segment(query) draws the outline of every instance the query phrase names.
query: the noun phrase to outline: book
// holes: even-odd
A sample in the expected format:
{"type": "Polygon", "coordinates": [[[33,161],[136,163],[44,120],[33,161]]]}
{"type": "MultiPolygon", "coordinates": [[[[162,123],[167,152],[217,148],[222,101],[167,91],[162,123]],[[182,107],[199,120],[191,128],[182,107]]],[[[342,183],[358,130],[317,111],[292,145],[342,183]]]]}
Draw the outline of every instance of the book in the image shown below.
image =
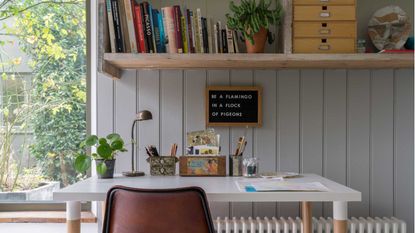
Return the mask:
{"type": "Polygon", "coordinates": [[[117,0],[118,5],[119,7],[118,9],[120,18],[121,26],[121,30],[123,37],[124,52],[129,53],[131,53],[131,47],[129,33],[127,23],[125,8],[123,0],[117,0]]]}
{"type": "Polygon", "coordinates": [[[153,48],[154,53],[157,53],[157,50],[156,39],[154,25],[153,18],[154,20],[153,15],[153,9],[151,4],[148,4],[148,9],[150,21],[150,24],[152,33],[151,37],[153,48]]]}
{"type": "Polygon", "coordinates": [[[167,52],[172,53],[178,53],[177,49],[175,33],[174,20],[174,11],[173,7],[165,7],[161,9],[162,13],[163,20],[165,21],[164,25],[164,29],[166,36],[166,48],[167,52]]]}
{"type": "Polygon", "coordinates": [[[183,40],[181,30],[181,15],[180,6],[176,5],[174,7],[173,5],[174,11],[174,21],[175,33],[177,52],[179,53],[183,53],[183,40]]]}
{"type": "Polygon", "coordinates": [[[128,38],[129,46],[131,50],[132,53],[137,53],[138,51],[137,46],[137,42],[136,37],[134,24],[132,7],[131,2],[130,0],[122,0],[123,2],[124,10],[125,14],[125,18],[127,26],[128,38]]]}
{"type": "Polygon", "coordinates": [[[207,20],[207,35],[208,39],[207,37],[208,43],[208,53],[214,53],[213,50],[213,38],[212,34],[213,30],[212,25],[212,19],[210,18],[208,19],[207,20]]]}
{"type": "Polygon", "coordinates": [[[139,52],[144,53],[146,53],[148,50],[146,46],[143,24],[143,18],[141,9],[140,5],[136,4],[134,4],[135,25],[137,41],[139,52]]]}
{"type": "Polygon", "coordinates": [[[159,28],[160,50],[158,48],[158,52],[163,53],[167,52],[166,51],[165,33],[164,28],[164,24],[161,12],[158,12],[157,16],[159,28]]]}
{"type": "Polygon", "coordinates": [[[144,29],[146,42],[148,50],[147,52],[150,53],[154,53],[153,34],[151,23],[150,15],[149,10],[149,6],[148,2],[144,2],[140,5],[144,6],[142,7],[143,11],[144,27],[144,29]]]}
{"type": "Polygon", "coordinates": [[[213,49],[213,53],[219,53],[218,46],[218,33],[217,33],[218,31],[217,24],[214,24],[213,27],[213,43],[214,41],[213,46],[214,46],[213,49]]]}
{"type": "Polygon", "coordinates": [[[227,42],[227,36],[226,29],[222,29],[221,32],[222,48],[222,52],[224,53],[228,53],[227,42]]]}
{"type": "Polygon", "coordinates": [[[189,38],[189,43],[190,53],[195,53],[194,35],[193,15],[193,12],[189,10],[187,10],[187,22],[188,26],[187,26],[189,38]]]}
{"type": "Polygon", "coordinates": [[[187,29],[186,25],[185,18],[184,16],[181,16],[181,28],[183,44],[183,53],[187,53],[189,52],[188,47],[187,32],[186,34],[187,29]]]}
{"type": "Polygon", "coordinates": [[[106,0],[106,6],[107,14],[108,20],[107,18],[108,24],[108,28],[110,44],[111,53],[115,53],[116,51],[115,33],[113,15],[112,13],[111,0],[106,0]]]}
{"type": "Polygon", "coordinates": [[[225,25],[226,35],[226,39],[227,43],[228,53],[235,53],[234,48],[233,38],[233,34],[232,30],[231,30],[226,26],[225,25]]]}
{"type": "Polygon", "coordinates": [[[203,43],[203,47],[204,53],[209,53],[208,39],[207,24],[207,19],[203,17],[202,18],[202,31],[203,43]]]}
{"type": "Polygon", "coordinates": [[[152,15],[153,21],[152,19],[153,24],[153,28],[154,32],[153,37],[155,42],[156,48],[155,47],[155,52],[161,53],[162,51],[161,39],[160,34],[160,27],[158,17],[159,13],[158,10],[154,9],[152,9],[152,15]]]}
{"type": "Polygon", "coordinates": [[[237,33],[234,29],[232,32],[233,32],[233,43],[235,51],[235,53],[239,53],[240,51],[239,52],[238,38],[237,33]]]}
{"type": "Polygon", "coordinates": [[[111,0],[111,7],[113,18],[115,36],[116,52],[120,52],[120,53],[124,52],[124,44],[122,32],[121,27],[121,23],[118,3],[117,0],[111,0]]]}
{"type": "Polygon", "coordinates": [[[196,13],[197,33],[196,37],[197,39],[196,43],[198,48],[198,52],[200,53],[204,53],[203,35],[202,20],[201,12],[200,8],[197,8],[196,13]]]}
{"type": "Polygon", "coordinates": [[[217,31],[218,47],[218,53],[223,53],[223,48],[222,37],[222,33],[221,35],[222,31],[221,23],[219,20],[217,23],[217,31]]]}

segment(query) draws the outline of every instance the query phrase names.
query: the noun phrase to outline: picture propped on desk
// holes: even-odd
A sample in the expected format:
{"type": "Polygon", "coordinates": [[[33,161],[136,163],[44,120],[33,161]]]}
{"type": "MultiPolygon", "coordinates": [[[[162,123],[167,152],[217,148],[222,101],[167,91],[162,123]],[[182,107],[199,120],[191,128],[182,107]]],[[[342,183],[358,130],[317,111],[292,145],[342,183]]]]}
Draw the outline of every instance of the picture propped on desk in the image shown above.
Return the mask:
{"type": "Polygon", "coordinates": [[[208,127],[217,126],[240,126],[262,127],[262,87],[255,87],[237,86],[233,87],[229,86],[211,86],[206,88],[206,124],[208,127]]]}

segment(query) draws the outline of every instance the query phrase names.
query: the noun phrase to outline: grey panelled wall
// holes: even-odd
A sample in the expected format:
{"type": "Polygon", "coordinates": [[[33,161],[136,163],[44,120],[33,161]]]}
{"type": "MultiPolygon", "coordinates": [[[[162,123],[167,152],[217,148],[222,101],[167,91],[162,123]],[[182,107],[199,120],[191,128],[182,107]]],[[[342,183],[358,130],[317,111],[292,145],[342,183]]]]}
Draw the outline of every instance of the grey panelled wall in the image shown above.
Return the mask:
{"type": "MultiPolygon", "coordinates": [[[[260,157],[260,170],[265,171],[287,171],[316,173],[347,185],[362,192],[363,202],[350,204],[350,216],[396,216],[409,222],[409,232],[413,231],[414,164],[413,129],[413,69],[393,70],[339,70],[131,70],[125,71],[121,80],[116,81],[103,77],[98,77],[98,133],[102,135],[114,131],[120,133],[126,140],[130,135],[130,125],[136,112],[143,109],[152,111],[154,120],[139,123],[138,164],[141,170],[148,171],[148,165],[145,161],[144,145],[151,144],[158,145],[162,153],[167,153],[169,145],[176,142],[180,145],[179,151],[183,153],[185,144],[185,132],[204,129],[204,90],[207,85],[257,85],[263,87],[263,128],[248,129],[248,143],[247,153],[260,157]]],[[[212,203],[212,211],[215,216],[299,216],[299,205],[295,203],[212,203]]],[[[223,127],[215,129],[222,135],[222,153],[227,154],[233,151],[236,138],[244,132],[245,128],[233,128],[223,127]]],[[[313,212],[315,216],[331,216],[331,204],[315,203],[313,212]]],[[[118,157],[116,171],[121,172],[130,169],[130,158],[127,152],[118,157]]]]}

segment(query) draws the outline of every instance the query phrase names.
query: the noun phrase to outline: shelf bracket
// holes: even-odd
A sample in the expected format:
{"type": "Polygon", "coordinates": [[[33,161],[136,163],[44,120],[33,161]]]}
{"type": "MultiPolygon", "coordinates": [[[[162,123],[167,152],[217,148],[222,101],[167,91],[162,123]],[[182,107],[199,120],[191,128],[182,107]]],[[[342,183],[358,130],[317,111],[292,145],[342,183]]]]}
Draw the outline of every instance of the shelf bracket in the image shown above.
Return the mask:
{"type": "Polygon", "coordinates": [[[121,75],[122,71],[117,67],[109,63],[104,61],[102,65],[102,72],[105,74],[109,76],[113,79],[119,80],[121,77],[121,75]]]}

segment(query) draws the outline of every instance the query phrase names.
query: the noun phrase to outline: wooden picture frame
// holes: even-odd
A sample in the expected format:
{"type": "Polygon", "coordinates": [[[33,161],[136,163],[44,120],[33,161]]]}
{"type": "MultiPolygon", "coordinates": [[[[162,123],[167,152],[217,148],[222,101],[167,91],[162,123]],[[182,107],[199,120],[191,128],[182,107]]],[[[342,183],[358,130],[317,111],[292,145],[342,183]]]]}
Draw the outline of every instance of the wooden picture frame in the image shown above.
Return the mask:
{"type": "Polygon", "coordinates": [[[236,127],[262,127],[262,87],[256,86],[207,86],[205,94],[205,121],[207,127],[213,127],[217,126],[222,127],[222,126],[227,127],[225,126],[236,127]],[[254,122],[211,122],[209,116],[210,115],[209,110],[210,100],[209,95],[210,91],[242,91],[240,92],[249,91],[253,91],[257,93],[257,120],[254,122]]]}

